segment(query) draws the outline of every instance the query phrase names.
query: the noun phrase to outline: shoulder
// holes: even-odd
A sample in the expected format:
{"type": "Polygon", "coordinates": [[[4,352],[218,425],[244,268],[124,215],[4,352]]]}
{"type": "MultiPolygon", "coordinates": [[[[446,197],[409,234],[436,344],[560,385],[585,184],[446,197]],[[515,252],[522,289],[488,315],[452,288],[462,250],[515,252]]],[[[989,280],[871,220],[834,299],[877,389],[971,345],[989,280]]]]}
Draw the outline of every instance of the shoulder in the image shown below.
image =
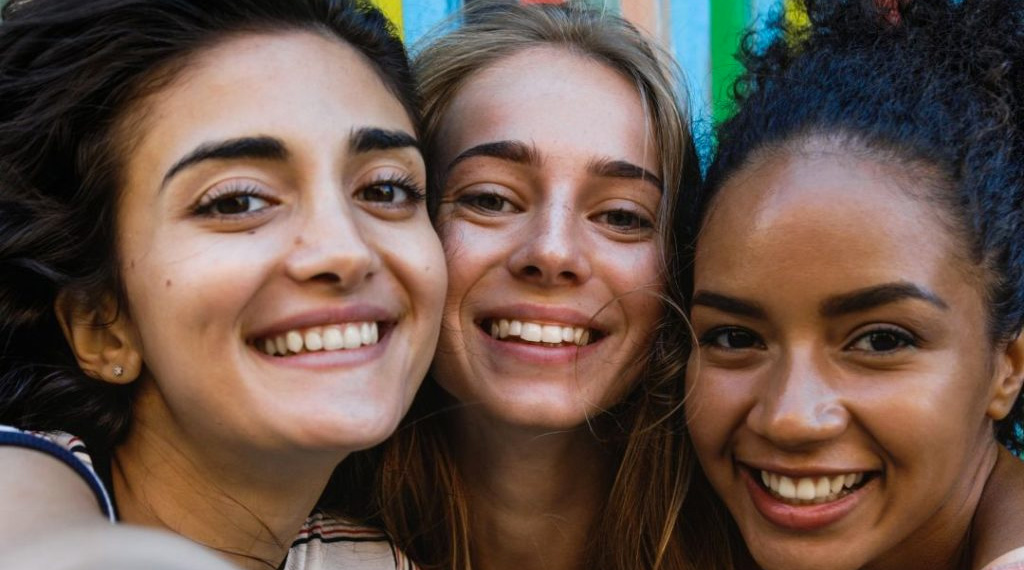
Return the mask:
{"type": "MultiPolygon", "coordinates": [[[[0,424],[0,448],[17,448],[43,454],[57,460],[72,471],[89,486],[105,516],[111,520],[115,520],[113,503],[106,487],[94,471],[91,457],[82,441],[73,435],[62,432],[37,432],[25,431],[0,424]]],[[[35,477],[34,466],[25,471],[9,473],[9,476],[29,478],[35,477]]]]}
{"type": "Polygon", "coordinates": [[[284,570],[319,570],[333,568],[351,568],[355,570],[413,570],[417,567],[394,545],[387,534],[379,529],[361,525],[348,520],[318,511],[308,518],[291,546],[284,570]]]}
{"type": "Polygon", "coordinates": [[[1024,546],[1006,553],[984,566],[982,570],[1024,570],[1024,546]]]}

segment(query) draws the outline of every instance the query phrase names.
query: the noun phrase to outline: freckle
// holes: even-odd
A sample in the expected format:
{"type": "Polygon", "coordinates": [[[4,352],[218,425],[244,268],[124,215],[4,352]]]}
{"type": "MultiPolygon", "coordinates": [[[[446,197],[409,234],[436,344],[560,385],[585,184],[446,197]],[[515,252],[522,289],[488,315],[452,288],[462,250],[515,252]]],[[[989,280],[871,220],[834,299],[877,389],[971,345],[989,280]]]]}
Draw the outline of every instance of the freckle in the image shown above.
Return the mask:
{"type": "Polygon", "coordinates": [[[246,233],[249,235],[254,235],[256,232],[256,230],[250,230],[246,233]]]}
{"type": "Polygon", "coordinates": [[[167,279],[165,283],[166,288],[167,287],[171,287],[172,285],[172,280],[168,279],[167,279]]]}
{"type": "Polygon", "coordinates": [[[303,240],[302,236],[297,236],[294,241],[294,245],[298,246],[303,244],[303,240]]]}

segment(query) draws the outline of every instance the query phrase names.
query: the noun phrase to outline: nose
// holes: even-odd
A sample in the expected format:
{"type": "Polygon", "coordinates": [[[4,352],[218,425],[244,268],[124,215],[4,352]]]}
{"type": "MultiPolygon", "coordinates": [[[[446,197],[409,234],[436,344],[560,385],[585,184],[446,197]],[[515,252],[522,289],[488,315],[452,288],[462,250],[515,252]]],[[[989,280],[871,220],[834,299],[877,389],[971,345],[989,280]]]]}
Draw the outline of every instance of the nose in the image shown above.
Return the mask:
{"type": "Polygon", "coordinates": [[[826,380],[821,368],[810,355],[794,355],[777,364],[766,385],[759,387],[755,404],[748,413],[747,424],[752,430],[780,448],[796,450],[813,446],[837,437],[845,431],[849,423],[849,413],[843,404],[839,394],[826,380]]]}
{"type": "Polygon", "coordinates": [[[285,262],[286,271],[291,278],[300,282],[320,282],[344,289],[352,289],[371,278],[379,262],[378,257],[361,228],[352,206],[342,197],[335,200],[321,200],[307,209],[306,215],[298,217],[291,247],[285,262]]]}
{"type": "Polygon", "coordinates": [[[570,204],[546,204],[533,210],[531,220],[521,234],[515,237],[519,242],[508,261],[509,270],[519,278],[545,286],[574,285],[584,283],[591,275],[590,259],[581,229],[578,225],[577,215],[570,204]]]}

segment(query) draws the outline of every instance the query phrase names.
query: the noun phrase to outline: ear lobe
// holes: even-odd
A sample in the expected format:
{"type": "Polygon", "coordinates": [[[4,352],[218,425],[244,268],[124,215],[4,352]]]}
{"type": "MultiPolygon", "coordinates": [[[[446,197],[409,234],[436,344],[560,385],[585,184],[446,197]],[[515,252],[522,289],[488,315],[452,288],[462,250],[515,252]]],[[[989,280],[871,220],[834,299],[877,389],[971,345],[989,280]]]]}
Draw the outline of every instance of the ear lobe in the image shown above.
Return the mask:
{"type": "Polygon", "coordinates": [[[992,419],[997,421],[1003,419],[1009,414],[1017,400],[1024,380],[1024,334],[1018,332],[1017,336],[1009,342],[1000,356],[997,365],[996,375],[993,379],[993,393],[989,405],[988,414],[992,419]]]}
{"type": "Polygon", "coordinates": [[[116,384],[126,384],[135,380],[141,372],[142,360],[134,327],[123,311],[119,311],[114,300],[108,296],[101,302],[89,301],[74,293],[61,290],[55,301],[55,313],[68,343],[76,357],[79,367],[89,376],[99,380],[116,384]]]}

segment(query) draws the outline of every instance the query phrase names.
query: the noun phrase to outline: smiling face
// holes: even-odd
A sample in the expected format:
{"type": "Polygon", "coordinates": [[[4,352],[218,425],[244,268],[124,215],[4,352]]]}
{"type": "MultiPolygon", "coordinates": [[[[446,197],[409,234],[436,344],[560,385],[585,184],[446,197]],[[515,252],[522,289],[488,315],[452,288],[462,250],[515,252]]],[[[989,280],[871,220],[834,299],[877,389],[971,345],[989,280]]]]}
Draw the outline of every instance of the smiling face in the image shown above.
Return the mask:
{"type": "Polygon", "coordinates": [[[923,562],[930,556],[947,556],[962,543],[996,448],[992,432],[993,388],[997,374],[998,351],[989,340],[982,281],[920,185],[899,167],[843,156],[840,151],[776,155],[744,168],[726,183],[712,205],[697,246],[692,322],[700,345],[688,363],[687,421],[703,468],[732,513],[754,557],[766,570],[938,567],[923,562]]]}
{"type": "Polygon", "coordinates": [[[508,57],[471,78],[451,103],[438,138],[441,143],[438,165],[445,192],[438,222],[449,265],[449,288],[435,373],[442,386],[468,407],[462,410],[511,425],[567,430],[583,424],[588,416],[619,401],[635,381],[637,363],[643,360],[662,307],[657,297],[662,287],[655,227],[661,199],[658,161],[636,88],[605,65],[553,48],[536,48],[508,57]]]}
{"type": "Polygon", "coordinates": [[[128,310],[145,366],[134,414],[138,422],[199,450],[294,449],[349,451],[373,445],[394,431],[428,366],[436,339],[445,282],[442,251],[418,196],[425,174],[410,118],[361,55],[343,42],[310,33],[297,33],[241,36],[202,52],[171,85],[143,101],[133,127],[138,136],[124,165],[124,182],[118,216],[120,253],[128,310]]]}

